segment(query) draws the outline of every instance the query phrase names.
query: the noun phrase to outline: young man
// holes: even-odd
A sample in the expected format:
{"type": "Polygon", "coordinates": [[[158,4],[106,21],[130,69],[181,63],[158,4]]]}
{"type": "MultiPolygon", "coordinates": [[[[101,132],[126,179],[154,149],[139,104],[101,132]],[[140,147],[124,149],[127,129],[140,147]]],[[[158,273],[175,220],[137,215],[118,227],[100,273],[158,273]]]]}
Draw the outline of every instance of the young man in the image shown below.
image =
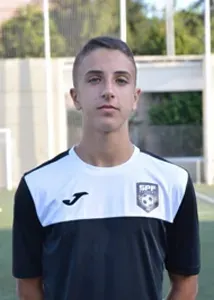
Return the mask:
{"type": "Polygon", "coordinates": [[[13,235],[13,275],[17,280],[19,297],[23,300],[136,300],[162,300],[162,285],[164,266],[168,271],[171,282],[171,289],[167,300],[192,300],[196,298],[197,290],[197,278],[200,263],[199,252],[199,235],[196,199],[192,182],[187,172],[181,168],[150,154],[142,152],[129,141],[128,119],[137,106],[140,90],[136,88],[136,68],[132,52],[125,43],[118,39],[107,37],[98,37],[89,41],[76,57],[73,70],[73,79],[74,87],[70,92],[77,109],[82,111],[83,121],[83,135],[79,144],[26,174],[22,177],[15,196],[13,235]]]}

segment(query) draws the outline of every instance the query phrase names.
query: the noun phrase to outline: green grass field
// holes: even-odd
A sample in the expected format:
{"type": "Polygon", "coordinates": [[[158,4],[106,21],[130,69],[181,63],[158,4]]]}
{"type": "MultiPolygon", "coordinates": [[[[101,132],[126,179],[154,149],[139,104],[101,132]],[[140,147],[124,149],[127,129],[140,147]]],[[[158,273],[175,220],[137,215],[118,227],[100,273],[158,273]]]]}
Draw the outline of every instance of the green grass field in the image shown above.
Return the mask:
{"type": "MultiPolygon", "coordinates": [[[[200,221],[201,239],[202,261],[202,268],[199,279],[199,291],[198,300],[209,300],[214,299],[214,259],[213,261],[214,253],[214,204],[207,203],[199,200],[198,205],[200,221]]],[[[13,193],[9,193],[4,191],[0,191],[0,207],[3,211],[0,211],[0,300],[16,300],[15,291],[15,282],[11,275],[11,225],[12,219],[13,197],[13,193]]],[[[203,185],[196,187],[196,190],[200,193],[206,194],[214,199],[214,187],[209,188],[203,185]]],[[[166,290],[168,287],[168,282],[167,279],[164,285],[166,290]]]]}

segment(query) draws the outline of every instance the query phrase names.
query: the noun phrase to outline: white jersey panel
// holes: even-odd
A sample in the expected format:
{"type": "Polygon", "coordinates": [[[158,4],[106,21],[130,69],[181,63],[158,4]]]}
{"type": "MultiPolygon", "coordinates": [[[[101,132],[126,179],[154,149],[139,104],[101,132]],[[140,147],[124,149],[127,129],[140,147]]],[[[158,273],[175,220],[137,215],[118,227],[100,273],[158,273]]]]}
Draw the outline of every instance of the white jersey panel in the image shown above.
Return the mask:
{"type": "Polygon", "coordinates": [[[50,225],[67,221],[122,217],[142,217],[155,218],[172,223],[181,203],[185,192],[188,178],[188,173],[183,169],[170,163],[145,153],[141,153],[136,147],[134,153],[130,160],[123,165],[110,168],[101,168],[88,165],[80,160],[73,149],[65,156],[55,162],[51,163],[32,172],[25,176],[25,178],[34,201],[39,220],[44,227],[50,225]]]}

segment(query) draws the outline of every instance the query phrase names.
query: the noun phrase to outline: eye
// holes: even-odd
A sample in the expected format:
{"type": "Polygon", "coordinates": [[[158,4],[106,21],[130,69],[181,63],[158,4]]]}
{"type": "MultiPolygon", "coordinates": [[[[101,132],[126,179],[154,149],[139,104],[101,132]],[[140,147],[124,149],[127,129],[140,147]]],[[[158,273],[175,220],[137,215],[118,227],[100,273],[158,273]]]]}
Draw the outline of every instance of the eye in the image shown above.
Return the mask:
{"type": "Polygon", "coordinates": [[[128,83],[127,79],[121,78],[117,78],[116,81],[119,85],[124,85],[128,83]]]}
{"type": "Polygon", "coordinates": [[[88,79],[88,82],[94,84],[96,84],[100,82],[102,80],[98,77],[92,77],[88,79]]]}

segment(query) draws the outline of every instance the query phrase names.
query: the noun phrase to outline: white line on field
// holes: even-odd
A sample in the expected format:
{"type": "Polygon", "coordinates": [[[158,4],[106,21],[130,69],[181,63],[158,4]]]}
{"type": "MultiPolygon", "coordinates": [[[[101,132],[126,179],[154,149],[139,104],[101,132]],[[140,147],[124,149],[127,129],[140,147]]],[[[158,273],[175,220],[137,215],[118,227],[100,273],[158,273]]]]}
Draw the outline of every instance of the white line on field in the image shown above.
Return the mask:
{"type": "Polygon", "coordinates": [[[204,201],[208,202],[212,204],[214,204],[214,198],[207,196],[207,195],[196,192],[196,196],[200,199],[204,201]]]}

